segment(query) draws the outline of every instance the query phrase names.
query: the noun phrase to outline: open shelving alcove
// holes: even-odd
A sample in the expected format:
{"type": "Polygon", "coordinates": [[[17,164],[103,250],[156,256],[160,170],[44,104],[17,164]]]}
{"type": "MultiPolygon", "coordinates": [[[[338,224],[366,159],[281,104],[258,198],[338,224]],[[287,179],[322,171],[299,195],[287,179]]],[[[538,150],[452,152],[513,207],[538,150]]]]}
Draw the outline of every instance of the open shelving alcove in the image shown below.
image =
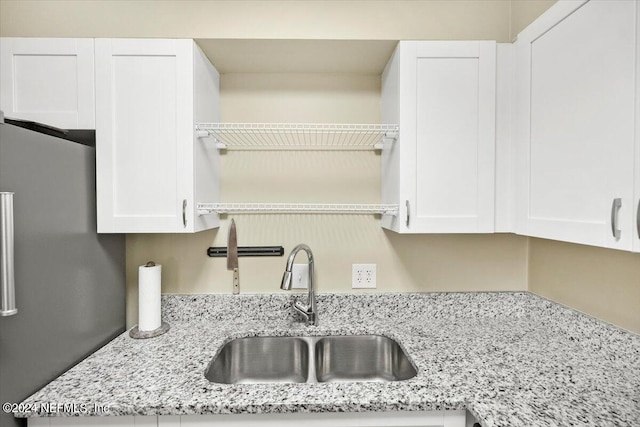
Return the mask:
{"type": "MultiPolygon", "coordinates": [[[[380,76],[398,41],[390,40],[195,40],[207,55],[221,74],[246,73],[269,73],[336,74],[353,73],[380,76]]],[[[315,123],[197,123],[195,127],[196,135],[201,144],[214,144],[219,152],[236,151],[379,151],[390,148],[398,139],[399,127],[397,123],[383,124],[315,123]]],[[[282,214],[355,214],[397,216],[398,205],[350,203],[294,203],[211,203],[207,200],[201,200],[195,206],[197,215],[226,214],[282,214]]]]}

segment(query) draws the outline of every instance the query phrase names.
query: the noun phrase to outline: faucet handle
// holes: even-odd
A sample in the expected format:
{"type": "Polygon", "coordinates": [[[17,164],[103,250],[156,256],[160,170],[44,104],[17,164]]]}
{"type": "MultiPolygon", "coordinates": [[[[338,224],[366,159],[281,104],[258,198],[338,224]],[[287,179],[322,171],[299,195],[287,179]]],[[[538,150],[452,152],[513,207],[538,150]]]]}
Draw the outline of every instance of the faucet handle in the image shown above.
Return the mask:
{"type": "Polygon", "coordinates": [[[294,308],[306,315],[307,315],[309,310],[309,306],[304,304],[299,301],[301,300],[296,300],[294,303],[294,308]]]}
{"type": "Polygon", "coordinates": [[[298,300],[296,300],[293,305],[294,309],[300,313],[305,319],[307,321],[309,321],[310,310],[308,305],[306,305],[302,303],[298,300]]]}

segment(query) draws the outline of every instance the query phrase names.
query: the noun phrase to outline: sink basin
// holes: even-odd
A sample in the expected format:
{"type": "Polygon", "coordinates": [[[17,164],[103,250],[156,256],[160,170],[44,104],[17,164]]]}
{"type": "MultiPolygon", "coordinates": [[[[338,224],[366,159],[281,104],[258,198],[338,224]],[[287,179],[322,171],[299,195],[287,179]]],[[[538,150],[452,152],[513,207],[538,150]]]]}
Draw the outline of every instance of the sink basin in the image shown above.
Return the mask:
{"type": "Polygon", "coordinates": [[[307,343],[302,339],[290,337],[247,337],[233,340],[224,345],[221,351],[210,363],[205,373],[205,377],[210,381],[218,383],[234,384],[251,383],[296,383],[307,382],[309,368],[309,348],[307,343]]]}
{"type": "Polygon", "coordinates": [[[418,373],[398,343],[390,338],[378,335],[361,335],[355,336],[285,337],[251,337],[236,339],[226,343],[209,364],[204,376],[211,382],[230,384],[255,383],[301,383],[359,381],[402,381],[413,377],[418,373]]]}
{"type": "Polygon", "coordinates": [[[316,377],[318,382],[357,381],[395,381],[404,380],[414,377],[417,372],[400,346],[395,340],[382,336],[373,335],[369,336],[335,336],[323,338],[317,341],[315,348],[315,359],[316,377]]]}

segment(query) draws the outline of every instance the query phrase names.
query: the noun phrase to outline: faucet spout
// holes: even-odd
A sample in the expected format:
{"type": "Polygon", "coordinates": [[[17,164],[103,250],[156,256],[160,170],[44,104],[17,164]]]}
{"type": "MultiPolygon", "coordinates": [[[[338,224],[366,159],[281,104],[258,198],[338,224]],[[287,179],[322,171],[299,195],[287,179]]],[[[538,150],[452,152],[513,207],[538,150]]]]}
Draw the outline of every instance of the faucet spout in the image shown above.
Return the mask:
{"type": "Polygon", "coordinates": [[[299,251],[303,250],[307,255],[309,268],[308,295],[307,304],[304,304],[298,300],[295,301],[293,307],[297,311],[305,318],[307,325],[317,325],[317,316],[314,283],[314,261],[313,254],[308,245],[300,244],[293,249],[288,258],[280,287],[283,290],[291,290],[292,284],[292,269],[295,258],[299,251]]]}
{"type": "Polygon", "coordinates": [[[292,272],[289,270],[285,270],[282,280],[280,288],[283,290],[291,290],[292,286],[292,272]]]}

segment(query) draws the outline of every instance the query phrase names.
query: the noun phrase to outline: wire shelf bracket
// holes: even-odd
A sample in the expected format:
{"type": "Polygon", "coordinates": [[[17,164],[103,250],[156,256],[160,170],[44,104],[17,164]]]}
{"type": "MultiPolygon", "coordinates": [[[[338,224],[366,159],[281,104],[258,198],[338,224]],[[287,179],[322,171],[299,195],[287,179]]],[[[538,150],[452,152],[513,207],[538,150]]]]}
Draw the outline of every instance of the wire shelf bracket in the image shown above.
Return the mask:
{"type": "Polygon", "coordinates": [[[271,124],[259,123],[202,123],[196,125],[196,136],[200,138],[213,137],[217,148],[223,150],[382,150],[386,144],[390,144],[396,141],[399,135],[399,126],[395,124],[337,124],[275,123],[271,124]]]}
{"type": "Polygon", "coordinates": [[[198,215],[240,213],[296,213],[319,214],[376,214],[386,216],[398,216],[398,205],[392,204],[324,204],[280,203],[198,203],[196,207],[198,215]]]}

